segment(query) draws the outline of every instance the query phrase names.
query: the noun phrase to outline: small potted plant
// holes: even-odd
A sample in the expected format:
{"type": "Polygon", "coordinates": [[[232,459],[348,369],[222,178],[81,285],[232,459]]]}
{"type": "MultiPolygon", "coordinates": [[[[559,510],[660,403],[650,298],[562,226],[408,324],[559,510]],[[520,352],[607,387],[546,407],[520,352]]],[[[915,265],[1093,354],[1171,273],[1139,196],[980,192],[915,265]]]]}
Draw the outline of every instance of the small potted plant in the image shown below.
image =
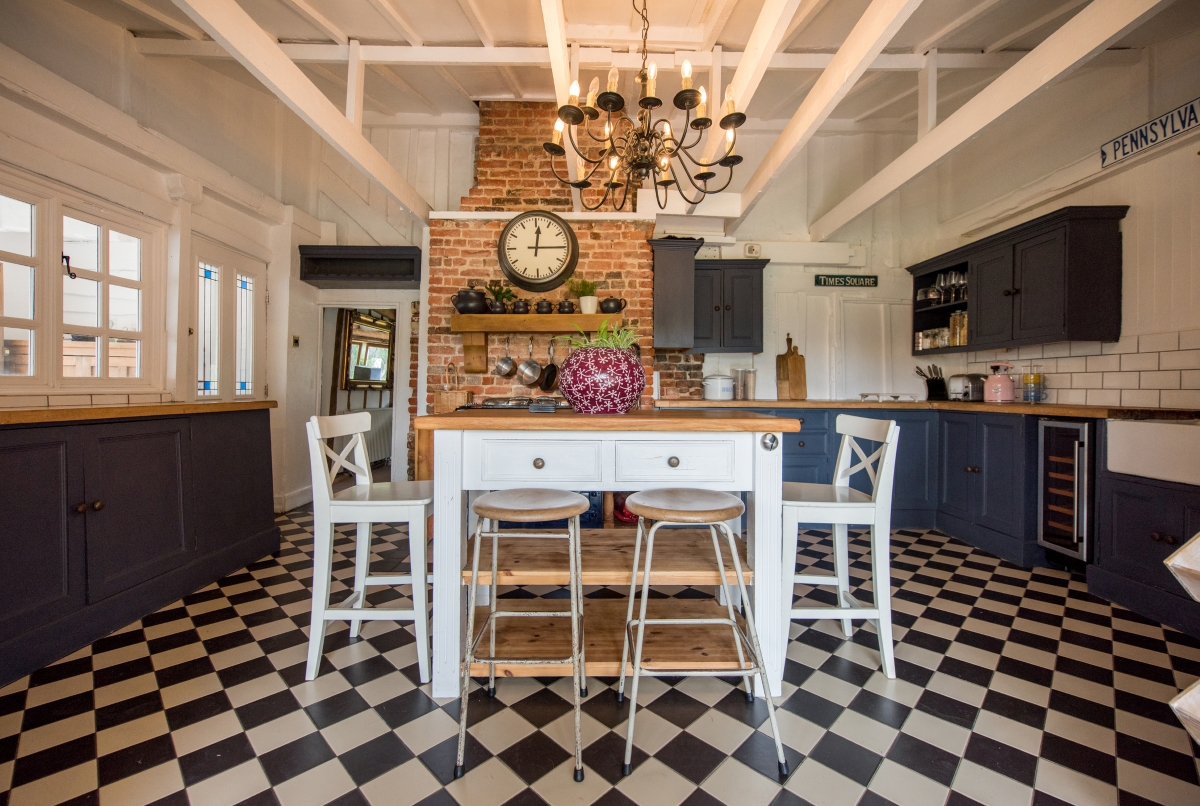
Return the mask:
{"type": "Polygon", "coordinates": [[[506,287],[498,280],[492,280],[487,284],[486,289],[492,296],[493,302],[489,304],[489,308],[492,313],[504,313],[508,311],[506,303],[515,299],[516,295],[511,289],[506,287]]]}
{"type": "Polygon", "coordinates": [[[601,324],[594,337],[590,338],[580,329],[581,337],[565,337],[573,350],[561,367],[558,382],[564,397],[576,412],[590,414],[624,414],[636,406],[645,388],[646,380],[645,372],[635,352],[638,336],[634,327],[624,326],[609,330],[607,318],[601,324]]]}
{"type": "Polygon", "coordinates": [[[598,299],[596,295],[596,283],[579,277],[569,279],[567,286],[570,293],[579,299],[580,313],[585,314],[596,314],[598,306],[598,299]]]}

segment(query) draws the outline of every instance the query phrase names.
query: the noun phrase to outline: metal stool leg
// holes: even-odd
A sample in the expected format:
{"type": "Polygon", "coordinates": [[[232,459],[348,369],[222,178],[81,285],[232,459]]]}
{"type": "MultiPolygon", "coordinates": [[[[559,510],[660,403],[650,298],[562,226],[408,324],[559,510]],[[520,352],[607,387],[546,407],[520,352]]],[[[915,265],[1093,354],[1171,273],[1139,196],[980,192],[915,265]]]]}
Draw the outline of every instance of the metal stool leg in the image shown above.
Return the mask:
{"type": "MultiPolygon", "coordinates": [[[[742,642],[739,637],[733,602],[728,587],[716,529],[710,524],[709,529],[712,540],[718,570],[720,578],[720,587],[727,606],[728,617],[731,623],[731,628],[736,649],[740,668],[745,668],[745,660],[742,647],[742,642]]],[[[749,703],[754,701],[753,683],[749,674],[744,674],[743,678],[746,688],[746,698],[749,703]]],[[[736,547],[732,548],[736,553],[736,547]]]]}
{"type": "MultiPolygon", "coordinates": [[[[644,643],[644,634],[651,576],[651,571],[654,536],[661,523],[656,523],[650,529],[646,537],[646,554],[636,639],[634,651],[632,682],[627,733],[627,740],[622,773],[627,776],[632,773],[631,765],[637,702],[637,695],[640,676],[640,666],[644,643]]],[[[631,602],[634,593],[634,589],[631,585],[630,594],[631,602]]],[[[634,579],[636,580],[637,567],[635,563],[634,570],[634,579]]],[[[626,631],[627,637],[629,630],[627,626],[626,631]]]]}
{"type": "Polygon", "coordinates": [[[461,778],[464,773],[464,764],[470,679],[470,672],[473,660],[474,634],[475,598],[477,592],[479,563],[482,534],[485,530],[486,519],[480,519],[474,538],[474,548],[472,558],[472,572],[467,603],[467,626],[464,650],[461,683],[460,720],[456,762],[454,778],[461,778]]]}
{"type": "Polygon", "coordinates": [[[636,582],[640,557],[641,544],[644,531],[644,519],[639,517],[635,538],[633,561],[627,608],[627,613],[623,633],[623,645],[621,663],[621,671],[617,697],[618,703],[623,703],[626,674],[626,667],[629,657],[630,644],[629,639],[629,631],[633,618],[633,613],[635,601],[636,582]]]}
{"type": "Polygon", "coordinates": [[[579,560],[579,536],[578,517],[568,520],[568,539],[572,656],[575,748],[575,763],[574,780],[581,783],[584,778],[582,755],[581,726],[581,690],[583,686],[583,671],[581,663],[582,645],[582,603],[581,568],[579,560]]]}
{"type": "Polygon", "coordinates": [[[571,522],[574,523],[575,539],[576,565],[579,572],[577,576],[577,587],[579,602],[579,664],[580,668],[579,683],[579,691],[581,698],[587,699],[588,694],[586,668],[586,648],[584,606],[584,595],[582,579],[582,541],[578,517],[571,522]]]}
{"type": "Polygon", "coordinates": [[[789,772],[781,740],[773,703],[753,616],[753,611],[746,588],[743,571],[737,551],[734,536],[725,523],[721,523],[717,526],[725,533],[729,546],[743,604],[743,610],[747,625],[747,637],[751,644],[751,649],[763,689],[776,750],[780,776],[785,778],[789,772]]]}
{"type": "MultiPolygon", "coordinates": [[[[492,544],[490,598],[489,615],[493,615],[497,612],[498,602],[498,536],[499,524],[495,523],[493,527],[492,544]]],[[[489,647],[489,657],[494,659],[496,655],[496,619],[491,617],[490,622],[489,647]]],[[[489,697],[495,698],[495,663],[489,663],[489,680],[487,692],[489,697]]]]}

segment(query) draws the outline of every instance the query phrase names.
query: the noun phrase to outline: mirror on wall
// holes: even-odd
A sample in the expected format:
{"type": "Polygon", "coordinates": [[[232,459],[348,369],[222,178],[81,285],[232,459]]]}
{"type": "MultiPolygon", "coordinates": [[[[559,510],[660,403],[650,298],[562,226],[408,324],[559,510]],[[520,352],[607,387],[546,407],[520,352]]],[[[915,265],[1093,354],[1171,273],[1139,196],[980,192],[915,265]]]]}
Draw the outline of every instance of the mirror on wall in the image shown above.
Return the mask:
{"type": "Polygon", "coordinates": [[[341,388],[346,390],[391,389],[393,381],[393,364],[395,329],[395,322],[388,318],[357,310],[344,310],[340,331],[342,361],[341,388]]]}

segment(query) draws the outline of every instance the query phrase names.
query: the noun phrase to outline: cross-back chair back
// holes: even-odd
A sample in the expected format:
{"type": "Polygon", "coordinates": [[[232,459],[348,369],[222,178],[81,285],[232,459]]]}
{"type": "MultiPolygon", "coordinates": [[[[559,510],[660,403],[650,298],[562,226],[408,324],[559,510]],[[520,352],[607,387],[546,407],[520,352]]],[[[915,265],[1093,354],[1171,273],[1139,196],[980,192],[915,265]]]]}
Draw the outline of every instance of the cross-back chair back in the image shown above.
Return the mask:
{"type": "Polygon", "coordinates": [[[313,484],[314,506],[327,506],[333,496],[333,481],[343,468],[355,474],[357,484],[370,484],[372,480],[369,457],[364,436],[371,429],[371,414],[364,412],[331,416],[314,416],[306,423],[313,484]],[[336,451],[329,446],[327,440],[350,436],[341,451],[336,451]],[[317,483],[324,478],[325,484],[317,483]]]}
{"type": "Polygon", "coordinates": [[[899,428],[894,421],[873,419],[843,414],[837,416],[835,430],[842,438],[835,467],[833,485],[847,488],[856,474],[862,472],[867,474],[871,487],[870,494],[874,502],[890,502],[892,493],[896,447],[898,440],[899,428]],[[880,444],[870,455],[860,443],[859,440],[880,444]]]}

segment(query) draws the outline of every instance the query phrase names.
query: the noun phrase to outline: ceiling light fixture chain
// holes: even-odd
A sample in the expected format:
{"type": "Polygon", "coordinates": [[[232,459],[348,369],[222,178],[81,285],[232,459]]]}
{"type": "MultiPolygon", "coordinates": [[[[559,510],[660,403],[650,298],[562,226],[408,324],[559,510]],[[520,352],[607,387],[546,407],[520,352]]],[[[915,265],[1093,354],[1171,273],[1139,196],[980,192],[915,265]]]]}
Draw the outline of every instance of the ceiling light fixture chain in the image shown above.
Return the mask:
{"type": "Polygon", "coordinates": [[[737,111],[731,86],[726,90],[724,108],[718,125],[725,131],[725,154],[709,163],[693,155],[713,121],[707,114],[707,95],[704,87],[693,89],[690,61],[682,62],[682,88],[673,98],[674,107],[684,112],[683,135],[677,138],[667,118],[653,119],[653,111],[663,105],[657,94],[657,64],[648,61],[649,20],[646,0],[632,0],[633,7],[642,19],[641,68],[635,78],[641,87],[635,120],[620,113],[626,108],[625,100],[618,91],[620,74],[615,66],[610,69],[605,92],[599,92],[599,78],[593,78],[585,102],[581,107],[579,82],[572,82],[567,103],[560,107],[550,141],[542,145],[549,155],[552,174],[561,182],[581,190],[592,187],[591,178],[606,165],[609,171],[603,196],[593,206],[581,197],[582,205],[589,211],[600,209],[611,198],[613,209],[623,210],[631,189],[638,190],[647,179],[654,182],[655,198],[660,209],[665,209],[672,184],[686,204],[696,205],[707,195],[724,191],[731,183],[733,168],[743,161],[736,152],[736,129],[746,122],[745,114],[737,111]],[[560,175],[554,163],[555,157],[569,158],[563,142],[564,130],[576,160],[576,181],[560,175]],[[580,148],[573,128],[582,125],[588,139],[597,145],[594,156],[589,155],[587,146],[580,148]],[[727,169],[725,183],[718,188],[708,187],[718,165],[727,169]],[[593,132],[590,124],[600,118],[601,111],[606,115],[602,137],[593,132]],[[694,199],[685,192],[679,179],[681,173],[698,194],[694,199]],[[687,162],[701,169],[693,175],[687,168],[687,162]],[[691,131],[696,133],[692,143],[686,142],[691,131]]]}

